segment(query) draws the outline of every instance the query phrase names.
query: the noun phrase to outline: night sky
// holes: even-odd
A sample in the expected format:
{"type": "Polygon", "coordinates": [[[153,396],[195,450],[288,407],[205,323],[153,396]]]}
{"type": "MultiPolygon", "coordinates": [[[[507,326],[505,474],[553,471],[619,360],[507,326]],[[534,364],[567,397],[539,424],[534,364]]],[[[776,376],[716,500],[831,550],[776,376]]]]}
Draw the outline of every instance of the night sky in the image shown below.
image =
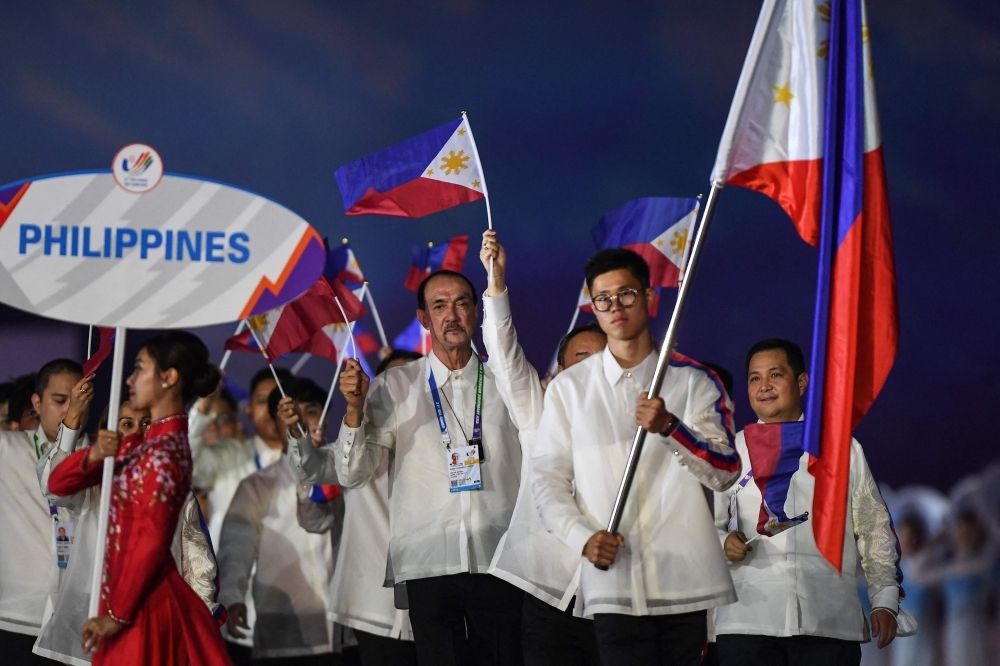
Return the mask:
{"type": "MultiPolygon", "coordinates": [[[[573,311],[585,259],[594,251],[589,231],[604,212],[634,197],[707,194],[709,174],[759,6],[745,1],[629,3],[343,2],[186,2],[162,3],[8,3],[0,30],[0,119],[0,183],[56,172],[107,167],[120,147],[140,140],[158,149],[169,171],[216,179],[260,193],[296,211],[332,240],[349,237],[377,301],[390,339],[411,321],[416,298],[401,287],[410,261],[409,246],[468,232],[473,238],[465,272],[482,288],[486,277],[474,253],[486,221],[485,205],[477,202],[418,220],[345,216],[333,174],[342,165],[469,112],[490,191],[495,225],[511,256],[508,280],[519,337],[530,359],[543,371],[573,311]]],[[[1000,183],[1000,7],[994,3],[886,2],[868,3],[893,224],[901,321],[900,351],[886,387],[857,431],[876,478],[893,486],[921,482],[944,489],[996,457],[995,410],[1000,396],[1000,270],[1000,228],[996,198],[1000,183]]],[[[800,240],[781,208],[761,194],[730,187],[723,193],[680,336],[680,352],[728,367],[737,377],[738,424],[752,419],[741,380],[744,351],[762,336],[789,337],[809,351],[816,252],[800,240]]],[[[0,379],[59,355],[82,356],[84,328],[48,322],[0,309],[0,379]]],[[[229,374],[244,384],[262,361],[246,354],[231,364],[229,374]]],[[[231,325],[199,330],[218,360],[231,325]]],[[[306,373],[326,385],[334,369],[326,360],[312,360],[306,373]]]]}

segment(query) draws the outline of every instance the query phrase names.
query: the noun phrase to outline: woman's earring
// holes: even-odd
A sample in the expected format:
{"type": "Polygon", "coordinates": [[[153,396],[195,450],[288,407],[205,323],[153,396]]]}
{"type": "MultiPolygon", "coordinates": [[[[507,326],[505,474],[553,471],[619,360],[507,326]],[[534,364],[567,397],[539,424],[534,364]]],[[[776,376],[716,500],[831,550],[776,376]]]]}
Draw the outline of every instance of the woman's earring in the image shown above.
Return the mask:
{"type": "Polygon", "coordinates": [[[168,385],[166,382],[163,382],[161,386],[165,389],[169,386],[168,385]]]}

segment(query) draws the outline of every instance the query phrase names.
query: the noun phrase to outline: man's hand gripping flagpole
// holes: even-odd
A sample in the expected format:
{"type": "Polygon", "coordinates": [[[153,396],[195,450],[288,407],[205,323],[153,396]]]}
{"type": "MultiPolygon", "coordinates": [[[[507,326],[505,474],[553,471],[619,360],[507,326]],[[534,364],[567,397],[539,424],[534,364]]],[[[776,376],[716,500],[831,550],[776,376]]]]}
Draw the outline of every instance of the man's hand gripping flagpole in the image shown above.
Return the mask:
{"type": "MultiPolygon", "coordinates": [[[[650,397],[658,396],[669,365],[669,359],[675,345],[680,322],[690,291],[693,274],[698,264],[704,245],[722,184],[713,182],[706,203],[702,218],[678,293],[676,302],[662,346],[648,393],[650,397]]],[[[637,431],[631,447],[620,486],[613,507],[606,533],[619,539],[618,531],[647,433],[646,429],[639,427],[637,431]]],[[[594,564],[599,570],[609,570],[607,565],[594,564]]]]}

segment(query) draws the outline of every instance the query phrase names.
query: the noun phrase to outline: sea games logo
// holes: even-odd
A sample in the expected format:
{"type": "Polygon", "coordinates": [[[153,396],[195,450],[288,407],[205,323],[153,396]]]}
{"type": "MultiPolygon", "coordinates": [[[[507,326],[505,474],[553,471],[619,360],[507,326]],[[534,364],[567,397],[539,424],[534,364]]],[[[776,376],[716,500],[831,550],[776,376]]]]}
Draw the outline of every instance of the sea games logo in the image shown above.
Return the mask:
{"type": "Polygon", "coordinates": [[[162,178],[164,170],[162,160],[156,150],[146,144],[131,144],[120,150],[115,157],[112,166],[112,173],[117,184],[127,191],[134,193],[145,193],[156,187],[162,178]]]}

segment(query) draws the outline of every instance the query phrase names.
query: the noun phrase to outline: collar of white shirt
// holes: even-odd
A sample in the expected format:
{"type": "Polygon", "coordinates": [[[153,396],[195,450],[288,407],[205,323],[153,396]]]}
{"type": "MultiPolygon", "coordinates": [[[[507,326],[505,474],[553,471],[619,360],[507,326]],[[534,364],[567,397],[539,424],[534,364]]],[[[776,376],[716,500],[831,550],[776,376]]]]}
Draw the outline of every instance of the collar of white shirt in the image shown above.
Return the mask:
{"type": "Polygon", "coordinates": [[[268,467],[282,457],[282,450],[269,447],[259,436],[255,436],[253,440],[253,446],[258,458],[261,469],[268,467]]]}
{"type": "MultiPolygon", "coordinates": [[[[435,381],[439,389],[445,386],[455,373],[446,366],[432,350],[428,356],[430,360],[430,368],[433,373],[435,381]]],[[[479,360],[473,352],[468,362],[458,373],[467,381],[475,386],[477,380],[478,366],[479,360]]],[[[429,383],[427,389],[429,392],[429,383]]]]}
{"type": "Polygon", "coordinates": [[[630,376],[635,378],[641,385],[646,386],[650,384],[655,368],[658,356],[655,350],[650,353],[637,367],[627,369],[622,368],[607,346],[602,353],[603,368],[605,376],[611,386],[615,386],[623,376],[630,376]]]}

